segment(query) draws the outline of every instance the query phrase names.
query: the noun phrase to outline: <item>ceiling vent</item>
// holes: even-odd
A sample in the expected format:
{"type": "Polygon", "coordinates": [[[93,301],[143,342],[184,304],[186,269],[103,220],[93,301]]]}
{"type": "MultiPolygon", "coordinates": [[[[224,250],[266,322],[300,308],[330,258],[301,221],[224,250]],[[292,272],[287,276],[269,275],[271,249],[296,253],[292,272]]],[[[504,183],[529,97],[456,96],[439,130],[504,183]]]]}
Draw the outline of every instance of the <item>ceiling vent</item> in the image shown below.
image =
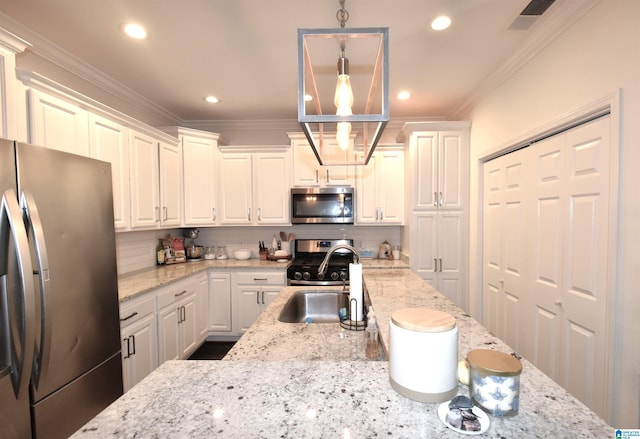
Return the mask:
{"type": "Polygon", "coordinates": [[[528,30],[543,13],[553,4],[555,0],[531,0],[519,15],[508,28],[510,30],[528,30]]]}

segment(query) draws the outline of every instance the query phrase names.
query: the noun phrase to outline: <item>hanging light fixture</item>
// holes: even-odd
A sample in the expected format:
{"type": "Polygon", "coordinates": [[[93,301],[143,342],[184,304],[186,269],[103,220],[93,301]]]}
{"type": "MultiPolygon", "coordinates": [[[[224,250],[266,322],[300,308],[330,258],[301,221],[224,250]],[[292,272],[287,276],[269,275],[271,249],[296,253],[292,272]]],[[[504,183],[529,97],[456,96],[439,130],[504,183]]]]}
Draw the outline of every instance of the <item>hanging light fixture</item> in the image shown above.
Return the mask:
{"type": "Polygon", "coordinates": [[[298,120],[309,143],[320,165],[366,165],[370,158],[389,119],[389,103],[388,28],[345,28],[349,15],[344,6],[345,0],[339,0],[340,8],[336,15],[341,28],[329,29],[298,29],[298,120]],[[347,58],[347,47],[351,59],[347,58]],[[337,69],[335,60],[338,54],[337,69]]]}

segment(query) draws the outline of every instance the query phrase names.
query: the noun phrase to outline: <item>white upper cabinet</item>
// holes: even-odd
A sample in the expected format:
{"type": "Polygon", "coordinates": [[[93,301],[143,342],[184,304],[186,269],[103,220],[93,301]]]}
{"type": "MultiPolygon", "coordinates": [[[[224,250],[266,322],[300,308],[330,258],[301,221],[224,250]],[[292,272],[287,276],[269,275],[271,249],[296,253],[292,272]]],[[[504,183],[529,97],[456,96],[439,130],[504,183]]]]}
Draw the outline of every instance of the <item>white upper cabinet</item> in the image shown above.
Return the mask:
{"type": "Polygon", "coordinates": [[[468,170],[468,143],[466,131],[420,131],[411,133],[412,157],[411,162],[414,169],[413,175],[415,179],[413,184],[414,194],[412,202],[415,209],[431,209],[435,208],[448,209],[460,209],[464,207],[467,194],[466,182],[468,170]]]}
{"type": "Polygon", "coordinates": [[[357,166],[356,190],[356,201],[357,205],[356,214],[356,225],[364,225],[372,224],[377,225],[402,225],[404,221],[404,154],[402,144],[398,147],[388,148],[378,146],[374,152],[367,166],[357,166]]]}
{"type": "MultiPolygon", "coordinates": [[[[298,187],[354,186],[354,165],[320,166],[315,155],[306,138],[303,133],[289,133],[293,154],[293,186],[298,187]]],[[[347,154],[337,147],[337,143],[334,144],[330,143],[326,146],[330,148],[333,146],[336,154],[347,154]]]]}
{"type": "Polygon", "coordinates": [[[129,130],[122,125],[100,116],[89,114],[89,144],[91,157],[111,163],[114,209],[114,224],[116,229],[127,229],[130,225],[130,199],[129,176],[129,130]]]}
{"type": "Polygon", "coordinates": [[[181,142],[183,155],[184,206],[184,226],[211,226],[219,224],[218,216],[217,189],[216,179],[218,174],[219,153],[218,148],[219,134],[180,128],[176,128],[176,133],[181,142]]]}
{"type": "Polygon", "coordinates": [[[160,196],[161,214],[160,223],[162,227],[179,226],[182,224],[183,212],[183,184],[182,161],[182,150],[180,145],[172,144],[163,141],[159,143],[160,189],[160,196]]]}
{"type": "Polygon", "coordinates": [[[141,133],[132,131],[130,138],[131,202],[131,228],[154,228],[159,227],[160,217],[159,167],[158,144],[156,139],[141,133]]]}
{"type": "Polygon", "coordinates": [[[290,208],[289,204],[290,190],[290,176],[291,168],[288,150],[283,152],[239,153],[231,153],[223,152],[220,157],[220,177],[219,181],[220,213],[220,225],[290,225],[290,208]]]}
{"type": "Polygon", "coordinates": [[[30,130],[29,143],[88,157],[89,153],[89,115],[88,111],[59,98],[44,93],[35,89],[28,89],[29,111],[29,124],[30,130]]]}

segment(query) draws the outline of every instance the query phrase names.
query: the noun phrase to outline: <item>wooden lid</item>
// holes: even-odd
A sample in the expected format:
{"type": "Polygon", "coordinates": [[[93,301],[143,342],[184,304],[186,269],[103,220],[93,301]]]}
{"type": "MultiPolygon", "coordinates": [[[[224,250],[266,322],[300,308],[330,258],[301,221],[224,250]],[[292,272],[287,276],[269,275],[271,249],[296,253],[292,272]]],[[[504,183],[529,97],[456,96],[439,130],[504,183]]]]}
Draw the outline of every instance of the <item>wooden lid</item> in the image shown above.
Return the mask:
{"type": "Polygon", "coordinates": [[[471,350],[467,355],[467,359],[471,367],[488,375],[495,376],[514,376],[520,374],[522,368],[522,364],[518,359],[511,355],[498,351],[483,349],[471,350]]]}
{"type": "Polygon", "coordinates": [[[448,313],[427,308],[406,308],[395,311],[390,318],[396,326],[409,330],[419,332],[444,332],[453,329],[456,325],[456,321],[454,317],[448,313]]]}

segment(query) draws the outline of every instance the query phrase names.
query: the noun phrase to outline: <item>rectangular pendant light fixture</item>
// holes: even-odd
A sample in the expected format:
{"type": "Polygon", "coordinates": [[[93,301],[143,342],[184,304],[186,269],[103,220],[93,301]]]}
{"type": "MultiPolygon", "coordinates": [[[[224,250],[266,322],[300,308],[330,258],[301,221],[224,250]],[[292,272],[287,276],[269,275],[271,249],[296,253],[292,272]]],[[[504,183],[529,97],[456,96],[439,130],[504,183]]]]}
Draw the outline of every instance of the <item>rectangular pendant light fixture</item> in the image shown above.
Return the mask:
{"type": "Polygon", "coordinates": [[[320,165],[366,165],[370,158],[389,119],[389,95],[388,28],[337,28],[333,29],[298,29],[298,121],[320,165]]]}

